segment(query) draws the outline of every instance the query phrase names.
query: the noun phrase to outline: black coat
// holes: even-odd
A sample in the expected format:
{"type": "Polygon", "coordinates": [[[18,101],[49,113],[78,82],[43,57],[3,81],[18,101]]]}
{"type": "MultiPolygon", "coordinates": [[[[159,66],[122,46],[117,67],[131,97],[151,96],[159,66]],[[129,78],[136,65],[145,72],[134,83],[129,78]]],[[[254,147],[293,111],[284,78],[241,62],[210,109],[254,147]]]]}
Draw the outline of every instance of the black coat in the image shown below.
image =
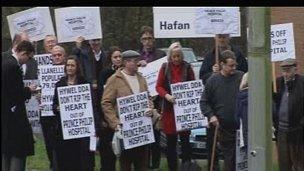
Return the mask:
{"type": "MultiPolygon", "coordinates": [[[[199,78],[202,79],[203,83],[205,84],[207,79],[212,75],[213,71],[212,72],[212,67],[215,63],[215,48],[207,53],[201,66],[199,73],[199,78]]],[[[248,68],[247,60],[246,59],[240,51],[239,49],[232,45],[231,46],[231,52],[232,50],[235,54],[236,58],[237,65],[238,64],[236,69],[245,72],[243,73],[247,72],[248,68]]],[[[220,59],[220,56],[219,57],[220,59]]]]}
{"type": "MultiPolygon", "coordinates": [[[[55,127],[55,142],[54,146],[58,163],[58,171],[65,171],[69,170],[82,171],[91,171],[95,164],[94,157],[94,152],[89,152],[89,137],[74,139],[67,140],[63,140],[60,113],[57,109],[59,105],[57,89],[60,87],[67,86],[67,78],[68,77],[64,76],[56,83],[55,87],[55,91],[53,99],[53,103],[52,108],[55,115],[56,120],[55,127]]],[[[77,84],[87,84],[88,82],[82,77],[80,77],[77,84]]],[[[97,120],[94,115],[95,125],[97,120]]]]}
{"type": "MultiPolygon", "coordinates": [[[[290,127],[290,131],[295,130],[299,130],[300,128],[303,132],[304,120],[304,76],[303,76],[296,74],[295,79],[289,86],[288,90],[289,92],[288,101],[289,119],[290,127]]],[[[279,113],[280,106],[285,87],[284,78],[280,77],[276,79],[277,85],[277,92],[274,96],[275,108],[273,115],[273,120],[274,126],[276,129],[275,136],[276,134],[278,129],[279,113]]]]}
{"type": "Polygon", "coordinates": [[[31,93],[29,88],[25,87],[22,78],[22,72],[18,63],[16,59],[11,55],[6,54],[2,53],[2,72],[1,91],[2,95],[1,106],[1,148],[2,154],[13,155],[18,157],[22,157],[34,154],[34,142],[32,130],[31,126],[27,117],[25,105],[25,101],[31,97],[31,93]]]}

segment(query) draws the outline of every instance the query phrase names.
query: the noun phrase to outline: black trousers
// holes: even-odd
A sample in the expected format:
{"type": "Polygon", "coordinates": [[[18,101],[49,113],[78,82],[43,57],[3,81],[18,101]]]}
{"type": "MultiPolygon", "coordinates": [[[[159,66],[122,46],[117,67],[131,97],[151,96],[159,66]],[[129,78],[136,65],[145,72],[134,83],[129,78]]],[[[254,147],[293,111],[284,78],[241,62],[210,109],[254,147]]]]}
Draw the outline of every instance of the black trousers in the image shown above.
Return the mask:
{"type": "Polygon", "coordinates": [[[40,117],[40,121],[43,135],[46,149],[48,158],[50,163],[50,168],[53,168],[53,162],[54,140],[54,136],[53,138],[54,132],[54,126],[53,121],[54,123],[55,117],[53,116],[48,116],[46,117],[40,117]]]}
{"type": "Polygon", "coordinates": [[[100,157],[101,171],[115,171],[116,157],[112,149],[112,145],[111,145],[114,133],[115,132],[111,129],[109,128],[105,128],[100,131],[99,148],[100,157]]]}
{"type": "Polygon", "coordinates": [[[223,154],[224,160],[224,171],[235,171],[236,161],[236,130],[227,129],[223,128],[220,128],[219,131],[219,137],[220,147],[223,154]]]}
{"type": "MultiPolygon", "coordinates": [[[[207,154],[208,166],[208,170],[210,170],[211,161],[212,153],[213,143],[214,139],[215,127],[213,126],[209,127],[211,128],[207,128],[207,142],[206,146],[208,151],[207,154]]],[[[219,171],[220,167],[219,169],[219,157],[218,159],[219,151],[218,146],[216,146],[215,151],[213,167],[213,171],[219,171]]]]}
{"type": "Polygon", "coordinates": [[[149,161],[150,161],[151,161],[152,158],[152,166],[151,164],[150,166],[151,162],[150,162],[149,163],[149,166],[149,167],[154,168],[159,168],[160,164],[161,156],[160,139],[160,135],[161,135],[160,131],[156,130],[154,130],[154,132],[155,142],[151,144],[150,143],[149,150],[149,155],[148,153],[149,161]]]}
{"type": "MultiPolygon", "coordinates": [[[[178,138],[177,134],[166,134],[167,142],[167,158],[168,166],[170,171],[177,171],[178,166],[177,155],[176,147],[177,143],[177,138],[178,138]]],[[[191,160],[191,146],[189,140],[189,135],[187,134],[180,134],[181,147],[182,157],[182,163],[186,162],[191,160]]]]}

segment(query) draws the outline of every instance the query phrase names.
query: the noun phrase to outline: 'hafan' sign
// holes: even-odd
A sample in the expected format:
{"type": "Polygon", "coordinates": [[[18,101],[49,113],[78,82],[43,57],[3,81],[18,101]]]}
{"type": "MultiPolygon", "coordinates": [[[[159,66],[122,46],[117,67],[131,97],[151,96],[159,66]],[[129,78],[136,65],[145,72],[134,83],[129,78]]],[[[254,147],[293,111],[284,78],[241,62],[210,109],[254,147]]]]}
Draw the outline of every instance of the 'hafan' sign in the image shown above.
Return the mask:
{"type": "Polygon", "coordinates": [[[231,37],[240,37],[240,13],[238,7],[153,7],[154,23],[154,34],[156,38],[178,38],[215,37],[215,34],[230,34],[231,37]]]}
{"type": "Polygon", "coordinates": [[[53,98],[55,89],[55,85],[60,79],[62,77],[65,75],[64,70],[64,65],[44,65],[40,66],[39,64],[38,69],[38,77],[42,91],[41,89],[41,116],[54,116],[52,109],[53,98]]]}
{"type": "Polygon", "coordinates": [[[54,35],[54,31],[51,17],[49,9],[49,7],[36,7],[7,16],[8,23],[11,36],[12,40],[13,40],[14,35],[23,32],[27,33],[31,41],[37,41],[42,40],[44,39],[46,35],[54,35]]]}
{"type": "Polygon", "coordinates": [[[145,116],[145,112],[148,108],[148,103],[149,97],[147,92],[143,92],[141,93],[132,95],[118,98],[117,101],[119,116],[120,120],[122,124],[122,131],[124,147],[125,149],[129,149],[133,148],[152,143],[156,140],[154,140],[153,126],[151,117],[145,116]]]}
{"type": "Polygon", "coordinates": [[[67,8],[61,8],[55,9],[55,15],[57,34],[58,38],[58,42],[71,42],[75,41],[77,37],[81,36],[85,38],[86,40],[93,39],[102,38],[102,31],[101,26],[100,11],[99,7],[69,7],[67,8]]]}
{"type": "Polygon", "coordinates": [[[294,40],[293,27],[293,23],[288,23],[284,24],[281,24],[271,25],[271,61],[275,62],[276,61],[282,61],[288,58],[292,58],[295,59],[295,49],[294,40]]]}
{"type": "Polygon", "coordinates": [[[203,127],[207,126],[207,118],[202,115],[200,108],[200,99],[204,88],[203,85],[202,80],[197,80],[193,81],[181,82],[179,83],[171,84],[171,89],[172,95],[175,99],[176,103],[173,105],[174,109],[176,128],[177,131],[189,130],[203,127]]]}
{"type": "Polygon", "coordinates": [[[160,69],[160,68],[164,62],[167,62],[167,58],[166,56],[164,57],[149,63],[144,67],[139,67],[138,70],[143,76],[146,80],[148,87],[149,92],[151,96],[155,96],[158,95],[158,94],[155,87],[156,87],[156,85],[160,69]]]}
{"type": "MultiPolygon", "coordinates": [[[[39,103],[35,95],[36,94],[32,94],[31,98],[30,99],[26,101],[25,106],[26,104],[26,110],[29,122],[30,122],[33,132],[34,133],[39,134],[37,133],[41,133],[40,117],[39,103]]],[[[30,85],[33,84],[37,85],[38,84],[38,80],[23,80],[25,88],[26,87],[30,85]]]]}
{"type": "Polygon", "coordinates": [[[93,112],[91,93],[89,84],[81,84],[81,85],[58,87],[57,91],[58,93],[58,98],[60,109],[60,113],[63,136],[64,139],[74,139],[78,138],[94,136],[95,132],[93,112]]]}

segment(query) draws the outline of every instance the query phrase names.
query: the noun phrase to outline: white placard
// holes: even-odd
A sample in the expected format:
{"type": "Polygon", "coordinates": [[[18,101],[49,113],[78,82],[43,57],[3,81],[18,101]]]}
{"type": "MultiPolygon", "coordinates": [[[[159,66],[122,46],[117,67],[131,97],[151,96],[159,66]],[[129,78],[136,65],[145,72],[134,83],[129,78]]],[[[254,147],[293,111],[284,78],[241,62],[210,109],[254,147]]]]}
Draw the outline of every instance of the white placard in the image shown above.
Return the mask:
{"type": "Polygon", "coordinates": [[[177,131],[189,130],[203,127],[207,126],[207,118],[202,115],[200,108],[200,100],[204,87],[202,81],[203,80],[197,80],[193,81],[181,82],[179,83],[171,84],[171,91],[172,95],[175,99],[176,103],[173,105],[174,109],[176,128],[177,131]]]}
{"type": "Polygon", "coordinates": [[[7,16],[8,23],[12,41],[15,34],[18,34],[22,32],[26,32],[28,35],[31,41],[37,41],[42,40],[44,39],[46,35],[54,35],[54,30],[50,13],[49,8],[50,7],[36,7],[7,16]]]}
{"type": "Polygon", "coordinates": [[[61,124],[63,133],[63,139],[75,139],[85,137],[95,136],[95,130],[93,112],[91,93],[89,84],[82,84],[80,85],[68,86],[62,87],[58,87],[57,91],[58,93],[58,99],[59,103],[60,111],[61,124]]]}
{"type": "Polygon", "coordinates": [[[275,62],[276,61],[282,61],[288,58],[292,58],[295,59],[295,49],[294,40],[293,27],[293,23],[288,23],[284,24],[281,24],[271,25],[271,61],[275,62]]]}
{"type": "Polygon", "coordinates": [[[247,150],[247,146],[241,147],[240,144],[241,140],[240,139],[240,130],[237,130],[237,134],[236,139],[237,137],[236,148],[236,169],[234,170],[239,171],[247,171],[248,169],[248,161],[247,150]]]}
{"type": "Polygon", "coordinates": [[[154,25],[154,34],[156,38],[186,38],[209,37],[215,37],[215,34],[225,33],[229,32],[231,37],[238,37],[241,35],[240,22],[240,13],[238,7],[219,7],[215,8],[197,7],[153,7],[154,25]],[[204,10],[208,10],[209,9],[221,11],[214,14],[220,13],[222,18],[225,20],[217,20],[222,21],[221,24],[216,24],[210,25],[210,23],[206,23],[206,21],[210,22],[216,20],[212,19],[215,15],[208,13],[204,13],[204,10]],[[215,32],[217,28],[220,31],[215,32]],[[223,28],[221,31],[220,27],[223,28]]]}
{"type": "Polygon", "coordinates": [[[99,7],[69,7],[67,8],[61,8],[55,9],[55,15],[57,34],[58,38],[58,42],[71,42],[75,41],[77,37],[81,36],[85,38],[86,40],[93,39],[102,38],[102,32],[100,15],[100,11],[99,7]]]}
{"type": "Polygon", "coordinates": [[[64,65],[41,65],[43,66],[38,66],[39,73],[38,76],[39,82],[42,89],[41,94],[41,116],[54,116],[52,109],[53,99],[55,88],[55,83],[59,81],[61,77],[63,77],[65,75],[64,70],[64,65]]]}
{"type": "MultiPolygon", "coordinates": [[[[31,125],[33,132],[34,133],[38,134],[41,133],[40,117],[39,103],[35,95],[36,94],[32,94],[32,95],[30,99],[26,101],[25,106],[26,104],[26,108],[27,116],[31,125]]],[[[23,80],[24,84],[25,88],[26,87],[32,84],[38,84],[38,80],[23,80]]]]}
{"type": "Polygon", "coordinates": [[[34,59],[35,59],[38,65],[38,67],[45,65],[52,65],[52,55],[50,54],[41,54],[37,55],[34,55],[34,59]]]}
{"type": "Polygon", "coordinates": [[[156,85],[159,73],[161,67],[164,62],[167,62],[167,58],[166,56],[164,57],[149,63],[144,67],[139,67],[138,70],[143,76],[146,80],[148,87],[149,92],[151,96],[153,96],[158,95],[158,94],[155,87],[156,87],[156,85]]]}
{"type": "Polygon", "coordinates": [[[132,95],[118,98],[117,101],[119,116],[120,120],[122,124],[122,131],[124,148],[129,149],[141,146],[155,142],[154,137],[152,120],[151,117],[145,116],[145,112],[148,108],[148,101],[149,97],[147,92],[143,92],[141,93],[132,95]]]}

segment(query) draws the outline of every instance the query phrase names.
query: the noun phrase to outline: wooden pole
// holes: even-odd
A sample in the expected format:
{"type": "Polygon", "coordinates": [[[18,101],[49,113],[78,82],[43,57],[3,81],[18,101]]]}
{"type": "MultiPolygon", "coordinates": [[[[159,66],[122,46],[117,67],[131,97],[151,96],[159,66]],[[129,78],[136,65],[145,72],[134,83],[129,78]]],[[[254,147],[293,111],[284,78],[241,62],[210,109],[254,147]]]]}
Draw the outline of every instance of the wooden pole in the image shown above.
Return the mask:
{"type": "Polygon", "coordinates": [[[273,85],[273,92],[276,93],[277,93],[276,79],[275,65],[275,62],[272,62],[272,71],[273,85]]]}
{"type": "Polygon", "coordinates": [[[214,160],[215,152],[216,144],[217,140],[218,128],[218,124],[215,128],[215,131],[213,139],[212,154],[211,158],[210,171],[213,171],[214,160]]]}
{"type": "Polygon", "coordinates": [[[219,64],[219,56],[218,43],[218,34],[216,34],[215,37],[215,63],[218,64],[219,64]]]}

